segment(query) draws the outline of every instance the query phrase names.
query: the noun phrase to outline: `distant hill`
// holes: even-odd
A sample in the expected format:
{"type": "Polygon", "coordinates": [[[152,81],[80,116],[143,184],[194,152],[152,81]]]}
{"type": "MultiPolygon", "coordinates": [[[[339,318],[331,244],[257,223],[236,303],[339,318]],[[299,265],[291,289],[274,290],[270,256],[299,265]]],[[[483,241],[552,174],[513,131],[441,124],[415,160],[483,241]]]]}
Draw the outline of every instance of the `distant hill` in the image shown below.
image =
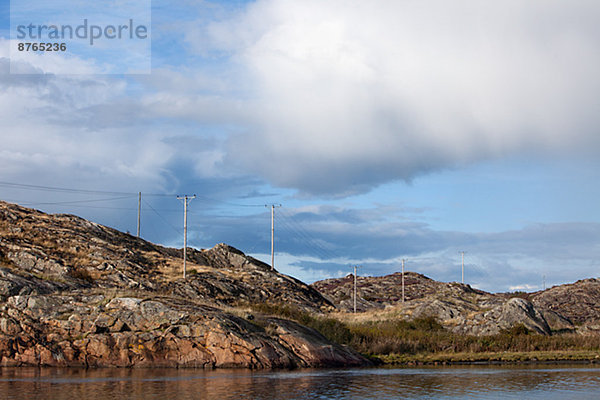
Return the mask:
{"type": "Polygon", "coordinates": [[[317,332],[291,321],[273,317],[251,315],[245,305],[260,304],[288,304],[305,311],[316,312],[334,309],[333,305],[313,288],[295,279],[272,270],[269,266],[225,244],[201,251],[188,248],[187,279],[182,278],[182,250],[163,247],[72,215],[52,215],[0,201],[0,365],[113,366],[263,367],[349,366],[364,365],[366,360],[349,350],[331,343],[317,332]]]}
{"type": "MultiPolygon", "coordinates": [[[[523,325],[530,330],[542,334],[548,334],[560,332],[577,332],[585,334],[600,331],[600,280],[589,279],[566,285],[557,286],[545,291],[528,294],[493,294],[472,288],[466,284],[438,282],[418,273],[405,272],[405,303],[402,302],[402,273],[397,273],[380,277],[357,277],[357,310],[365,313],[354,318],[362,321],[366,319],[381,320],[400,318],[410,320],[415,318],[432,316],[441,322],[444,327],[455,333],[479,335],[495,334],[518,325],[523,325]]],[[[322,280],[311,284],[341,311],[350,312],[353,308],[353,274],[343,278],[322,280]]]]}
{"type": "MultiPolygon", "coordinates": [[[[357,311],[363,311],[374,309],[382,309],[389,306],[398,304],[402,302],[402,275],[399,271],[390,275],[378,277],[369,277],[357,276],[357,286],[359,294],[357,298],[357,311]]],[[[349,311],[353,310],[353,296],[354,276],[350,274],[343,278],[329,279],[315,282],[311,286],[320,292],[341,310],[349,311]]],[[[424,275],[412,272],[405,272],[404,276],[405,290],[405,301],[415,300],[434,295],[449,285],[433,280],[424,275]]]]}
{"type": "Polygon", "coordinates": [[[529,298],[537,308],[551,310],[563,316],[584,329],[588,329],[600,331],[600,280],[592,278],[578,281],[574,283],[555,286],[543,291],[532,293],[529,298]]]}

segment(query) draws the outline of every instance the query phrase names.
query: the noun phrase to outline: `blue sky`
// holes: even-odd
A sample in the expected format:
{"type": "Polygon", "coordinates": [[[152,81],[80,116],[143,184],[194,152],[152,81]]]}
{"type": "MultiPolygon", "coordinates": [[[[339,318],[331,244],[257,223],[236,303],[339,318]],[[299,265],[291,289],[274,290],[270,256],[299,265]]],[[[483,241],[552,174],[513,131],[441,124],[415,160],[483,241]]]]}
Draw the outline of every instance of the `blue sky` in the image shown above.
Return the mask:
{"type": "Polygon", "coordinates": [[[460,251],[466,251],[466,282],[488,291],[540,290],[544,274],[548,286],[597,275],[600,268],[600,131],[600,50],[599,5],[589,1],[530,1],[486,2],[467,0],[451,4],[440,0],[371,2],[331,0],[270,0],[223,2],[193,1],[152,2],[152,72],[139,75],[102,75],[111,59],[85,59],[69,53],[56,63],[39,56],[19,66],[36,74],[11,76],[8,2],[0,0],[0,198],[52,212],[68,212],[135,233],[137,192],[143,191],[142,237],[165,245],[181,246],[182,207],[175,194],[198,194],[190,206],[190,244],[203,249],[224,241],[269,262],[269,211],[264,204],[283,204],[277,211],[277,269],[307,281],[346,275],[354,263],[362,265],[362,274],[381,275],[398,271],[402,257],[408,260],[406,268],[443,281],[460,281],[460,251]]]}

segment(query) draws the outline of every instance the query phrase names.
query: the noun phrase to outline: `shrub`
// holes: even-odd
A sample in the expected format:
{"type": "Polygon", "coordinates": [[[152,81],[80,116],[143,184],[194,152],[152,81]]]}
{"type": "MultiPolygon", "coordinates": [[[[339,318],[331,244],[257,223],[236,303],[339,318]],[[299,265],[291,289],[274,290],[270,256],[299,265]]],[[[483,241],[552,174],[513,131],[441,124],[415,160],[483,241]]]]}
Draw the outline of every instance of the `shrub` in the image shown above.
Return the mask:
{"type": "Polygon", "coordinates": [[[88,283],[93,283],[95,280],[91,274],[86,269],[82,268],[74,268],[69,271],[69,275],[74,278],[80,280],[84,281],[88,283]]]}
{"type": "Polygon", "coordinates": [[[259,303],[261,304],[244,304],[256,311],[294,320],[304,325],[315,329],[332,341],[342,344],[346,344],[362,354],[371,355],[404,354],[408,355],[442,353],[522,352],[539,351],[574,350],[600,351],[600,335],[587,336],[572,334],[549,336],[533,333],[522,324],[518,324],[495,335],[479,336],[456,334],[447,330],[433,317],[418,318],[411,321],[401,320],[374,321],[346,324],[338,320],[309,313],[289,305],[259,303]]]}
{"type": "Polygon", "coordinates": [[[526,292],[520,291],[516,291],[514,292],[510,292],[506,294],[509,298],[515,298],[529,299],[530,294],[526,292]]]}
{"type": "Polygon", "coordinates": [[[516,336],[519,335],[527,335],[531,333],[531,332],[525,325],[521,323],[522,324],[517,324],[509,328],[508,328],[501,330],[501,334],[508,335],[516,336]]]}
{"type": "Polygon", "coordinates": [[[343,323],[336,319],[314,315],[291,305],[281,304],[255,303],[257,304],[245,304],[243,305],[262,313],[283,317],[297,322],[305,326],[315,329],[330,341],[341,344],[349,344],[353,338],[348,327],[343,323]]]}

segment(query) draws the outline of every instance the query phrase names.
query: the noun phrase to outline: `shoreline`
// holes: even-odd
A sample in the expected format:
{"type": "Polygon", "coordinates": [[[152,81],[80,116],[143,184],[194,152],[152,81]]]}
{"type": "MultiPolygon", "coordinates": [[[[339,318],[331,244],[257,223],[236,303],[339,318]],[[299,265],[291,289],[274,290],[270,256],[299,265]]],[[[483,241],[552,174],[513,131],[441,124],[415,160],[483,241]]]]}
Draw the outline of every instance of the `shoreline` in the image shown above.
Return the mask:
{"type": "Polygon", "coordinates": [[[460,353],[395,354],[379,355],[362,355],[368,360],[372,362],[371,366],[360,366],[346,367],[337,365],[305,367],[261,368],[231,365],[218,367],[179,366],[151,365],[153,364],[120,366],[114,365],[41,365],[26,364],[14,365],[0,365],[0,369],[25,368],[53,368],[99,370],[134,370],[155,369],[166,370],[170,369],[216,371],[225,370],[269,371],[300,370],[313,369],[317,370],[345,368],[380,368],[434,366],[445,366],[528,365],[563,365],[575,364],[579,365],[594,364],[600,365],[600,351],[589,351],[585,350],[571,351],[559,350],[561,351],[502,352],[460,353]]]}
{"type": "Polygon", "coordinates": [[[398,366],[402,365],[406,366],[429,365],[486,365],[509,364],[542,364],[565,363],[588,363],[593,364],[600,363],[600,351],[542,351],[520,352],[496,352],[474,353],[441,353],[409,355],[403,354],[373,355],[368,358],[382,366],[398,366]]]}

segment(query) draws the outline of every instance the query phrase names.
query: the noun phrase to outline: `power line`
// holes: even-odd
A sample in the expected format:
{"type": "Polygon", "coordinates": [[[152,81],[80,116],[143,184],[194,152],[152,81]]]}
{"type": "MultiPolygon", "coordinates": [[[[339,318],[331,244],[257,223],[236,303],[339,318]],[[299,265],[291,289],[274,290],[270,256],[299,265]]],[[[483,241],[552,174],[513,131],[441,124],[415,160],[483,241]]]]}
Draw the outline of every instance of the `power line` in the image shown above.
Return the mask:
{"type": "Polygon", "coordinates": [[[170,227],[177,233],[180,234],[182,233],[179,229],[174,226],[162,215],[147,202],[148,201],[142,200],[144,204],[145,204],[157,215],[170,227]]]}
{"type": "Polygon", "coordinates": [[[90,190],[68,188],[62,187],[58,187],[37,185],[14,183],[10,182],[0,181],[0,187],[6,187],[29,190],[45,191],[54,192],[78,193],[83,194],[100,194],[123,195],[133,195],[137,193],[124,192],[112,191],[90,190]]]}
{"type": "MultiPolygon", "coordinates": [[[[137,196],[140,192],[127,192],[115,191],[95,190],[79,189],[64,187],[41,185],[25,184],[12,182],[0,181],[0,187],[38,191],[65,193],[90,194],[104,194],[130,196],[137,196]]],[[[259,207],[263,207],[263,204],[248,204],[236,203],[213,198],[206,196],[197,196],[198,199],[205,201],[213,202],[234,207],[248,207],[252,208],[259,207]]],[[[177,195],[173,193],[143,193],[144,196],[159,197],[172,197],[177,195]]],[[[56,203],[47,203],[51,205],[56,203]]],[[[38,203],[42,204],[46,205],[46,203],[38,203]]]]}
{"type": "Polygon", "coordinates": [[[111,198],[99,199],[82,200],[74,201],[50,202],[45,202],[25,203],[21,204],[25,206],[32,205],[70,205],[90,203],[98,202],[111,201],[121,200],[125,199],[129,199],[133,196],[129,195],[128,196],[124,196],[111,198]]]}
{"type": "Polygon", "coordinates": [[[280,221],[280,225],[282,229],[292,236],[298,239],[298,241],[308,252],[316,255],[321,258],[325,259],[332,258],[324,248],[317,243],[311,238],[306,236],[296,229],[290,225],[287,220],[281,219],[280,221]]]}
{"type": "Polygon", "coordinates": [[[284,212],[280,214],[283,218],[282,217],[282,222],[290,228],[299,238],[304,240],[305,247],[308,248],[313,247],[319,255],[320,257],[325,258],[333,259],[339,257],[338,253],[330,249],[326,248],[319,243],[320,239],[316,238],[310,233],[300,224],[294,220],[291,216],[287,216],[284,212]]]}
{"type": "MultiPolygon", "coordinates": [[[[70,207],[81,208],[104,209],[112,210],[116,210],[133,211],[137,208],[129,207],[119,207],[97,206],[85,205],[75,204],[71,204],[70,207]]],[[[48,203],[50,204],[42,203],[21,203],[20,200],[8,199],[3,200],[10,202],[17,203],[23,206],[36,206],[44,204],[45,205],[53,205],[56,203],[48,203]]],[[[58,203],[59,206],[62,203],[58,203]]]]}
{"type": "Polygon", "coordinates": [[[197,196],[198,199],[201,199],[222,204],[227,205],[234,207],[248,207],[253,208],[258,207],[262,207],[265,205],[261,204],[248,204],[234,203],[205,196],[197,196]]]}

